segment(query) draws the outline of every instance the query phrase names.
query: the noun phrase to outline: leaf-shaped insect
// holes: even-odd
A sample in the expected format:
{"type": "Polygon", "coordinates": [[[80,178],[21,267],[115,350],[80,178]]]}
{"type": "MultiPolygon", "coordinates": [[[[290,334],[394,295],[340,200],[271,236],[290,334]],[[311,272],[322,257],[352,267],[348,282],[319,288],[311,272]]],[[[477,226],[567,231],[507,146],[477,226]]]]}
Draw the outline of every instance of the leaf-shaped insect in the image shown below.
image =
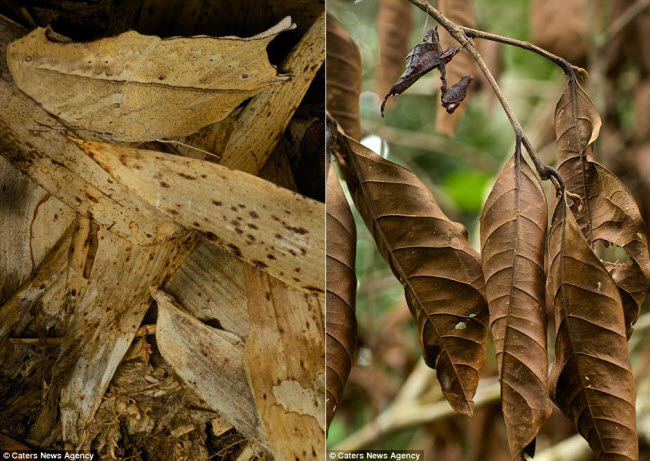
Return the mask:
{"type": "Polygon", "coordinates": [[[469,245],[465,228],[460,224],[452,222],[441,210],[432,194],[412,172],[385,159],[340,133],[336,147],[353,200],[372,234],[380,252],[389,263],[393,272],[404,286],[408,306],[417,323],[419,340],[426,364],[437,370],[437,376],[445,396],[453,408],[460,413],[471,415],[473,411],[473,399],[478,383],[478,371],[485,361],[488,313],[484,293],[484,282],[479,256],[469,245]]]}
{"type": "Polygon", "coordinates": [[[462,76],[460,81],[453,85],[449,90],[442,92],[441,97],[442,106],[446,109],[447,113],[452,114],[460,105],[466,96],[470,85],[474,78],[472,75],[462,76]]]}
{"type": "Polygon", "coordinates": [[[424,75],[435,69],[441,69],[462,49],[459,47],[450,47],[443,52],[440,47],[437,29],[432,29],[424,35],[423,42],[415,46],[406,58],[406,66],[404,71],[399,80],[392,87],[381,103],[381,112],[383,117],[386,101],[391,97],[396,96],[402,93],[411,86],[424,75]],[[427,42],[430,38],[431,42],[427,42]]]}
{"type": "Polygon", "coordinates": [[[512,459],[523,459],[524,454],[533,455],[535,437],[540,427],[550,414],[551,410],[548,392],[548,369],[546,332],[547,322],[544,298],[545,283],[544,264],[544,252],[547,224],[546,198],[539,180],[523,158],[518,143],[516,153],[512,156],[499,175],[487,200],[480,222],[482,260],[486,283],[486,291],[490,312],[490,321],[495,343],[501,390],[501,402],[512,459]]]}
{"type": "Polygon", "coordinates": [[[629,192],[618,178],[592,158],[593,142],[597,139],[601,124],[600,117],[588,96],[576,81],[569,81],[556,109],[555,120],[558,154],[558,170],[566,182],[567,190],[580,196],[584,200],[582,205],[573,204],[571,208],[582,232],[591,247],[598,241],[622,247],[631,259],[627,264],[611,265],[612,275],[620,288],[625,306],[628,337],[632,331],[631,325],[638,319],[639,310],[650,288],[650,262],[646,230],[637,205],[629,192]]]}
{"type": "Polygon", "coordinates": [[[337,121],[349,136],[357,140],[361,136],[359,98],[361,87],[361,60],[359,50],[347,30],[332,16],[327,14],[327,33],[326,62],[327,77],[326,81],[327,105],[327,110],[337,121]]]}
{"type": "Polygon", "coordinates": [[[626,338],[626,331],[621,299],[616,285],[604,266],[587,243],[563,195],[555,207],[549,235],[549,269],[547,288],[554,301],[557,333],[555,348],[556,359],[551,372],[551,397],[566,416],[572,419],[577,430],[587,440],[599,459],[638,460],[635,406],[635,390],[626,338]]]}
{"type": "Polygon", "coordinates": [[[356,230],[353,217],[342,189],[333,167],[330,167],[327,180],[327,212],[326,231],[327,235],[326,292],[326,354],[327,428],[331,422],[348,377],[356,344],[356,319],[354,311],[356,290],[355,262],[356,246],[356,230]]]}

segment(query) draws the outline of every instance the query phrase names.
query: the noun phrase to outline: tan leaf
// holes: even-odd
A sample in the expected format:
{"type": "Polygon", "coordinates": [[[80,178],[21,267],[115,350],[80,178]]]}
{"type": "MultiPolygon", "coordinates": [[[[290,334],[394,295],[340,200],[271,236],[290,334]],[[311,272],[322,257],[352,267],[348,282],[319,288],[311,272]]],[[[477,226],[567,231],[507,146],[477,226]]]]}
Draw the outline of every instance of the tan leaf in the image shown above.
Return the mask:
{"type": "Polygon", "coordinates": [[[548,393],[548,368],[546,330],[544,257],[547,223],[546,199],[539,180],[522,157],[519,148],[505,166],[496,181],[485,205],[480,221],[482,260],[486,283],[486,292],[489,305],[491,326],[496,348],[501,390],[501,401],[512,459],[523,459],[524,454],[533,455],[535,437],[542,423],[550,416],[551,408],[548,393]]]}
{"type": "Polygon", "coordinates": [[[246,39],[234,37],[213,38],[202,36],[166,39],[142,35],[134,31],[88,43],[58,42],[46,28],[39,28],[11,44],[7,51],[7,62],[16,85],[50,112],[75,127],[112,135],[114,140],[145,141],[191,134],[201,128],[224,118],[244,100],[269,87],[281,84],[287,77],[277,75],[277,70],[267,61],[266,46],[277,34],[295,27],[288,17],[262,34],[246,39]]]}
{"type": "Polygon", "coordinates": [[[593,142],[597,139],[601,125],[601,119],[594,106],[582,88],[576,83],[569,82],[556,108],[555,121],[558,155],[558,171],[564,179],[568,190],[583,198],[583,204],[572,204],[571,208],[588,243],[593,247],[595,242],[600,241],[622,247],[632,260],[625,276],[619,275],[615,276],[615,280],[627,280],[618,286],[624,291],[623,298],[626,305],[628,332],[632,332],[631,325],[636,321],[639,309],[650,288],[650,260],[646,230],[637,205],[629,192],[618,178],[592,159],[593,142]],[[639,270],[638,276],[632,273],[639,270]],[[627,305],[631,302],[637,307],[627,305]]]}
{"type": "Polygon", "coordinates": [[[326,50],[327,58],[326,103],[328,112],[336,119],[346,133],[354,139],[360,139],[361,134],[359,97],[361,90],[361,60],[359,51],[351,36],[333,16],[327,15],[327,21],[326,50]]]}
{"type": "MultiPolygon", "coordinates": [[[[473,0],[439,0],[438,7],[441,13],[445,15],[448,19],[460,25],[473,28],[476,27],[474,12],[473,0]]],[[[470,55],[465,52],[461,52],[446,66],[447,78],[451,86],[460,81],[463,76],[476,74],[476,67],[474,62],[470,55]]],[[[453,114],[448,114],[444,107],[438,105],[436,116],[436,130],[440,133],[449,136],[453,136],[464,111],[465,105],[461,105],[453,114]]],[[[440,32],[441,44],[443,49],[449,46],[459,45],[450,35],[442,28],[440,32]]]]}
{"type": "Polygon", "coordinates": [[[617,287],[605,268],[589,246],[569,209],[566,199],[562,196],[555,209],[550,228],[548,249],[549,270],[547,282],[548,290],[554,301],[557,333],[555,348],[556,359],[551,372],[551,397],[566,416],[572,419],[577,430],[589,443],[599,459],[638,460],[635,407],[635,391],[626,336],[625,322],[621,300],[617,287]]]}
{"type": "Polygon", "coordinates": [[[235,334],[212,328],[182,310],[171,296],[152,286],[151,293],[158,306],[158,316],[156,332],[156,342],[164,359],[170,364],[176,374],[214,410],[224,417],[242,434],[248,438],[264,443],[260,429],[253,397],[249,388],[243,368],[244,344],[243,340],[235,334]]]}
{"type": "Polygon", "coordinates": [[[325,258],[324,225],[324,204],[279,187],[258,177],[209,162],[157,152],[87,141],[77,141],[84,150],[119,182],[126,185],[144,200],[184,226],[200,231],[210,240],[239,257],[289,284],[309,293],[323,297],[325,289],[323,262],[325,258]]]}
{"type": "Polygon", "coordinates": [[[321,460],[325,449],[325,393],[324,306],[322,300],[306,294],[286,285],[249,265],[244,267],[250,318],[250,334],[246,342],[244,356],[245,368],[263,429],[275,459],[282,460],[321,460]]]}
{"type": "Polygon", "coordinates": [[[346,180],[356,206],[374,237],[379,251],[389,263],[395,275],[405,287],[406,299],[411,313],[417,322],[420,345],[427,365],[436,369],[443,393],[453,408],[460,413],[471,415],[473,411],[473,399],[478,383],[478,371],[485,361],[488,314],[487,304],[484,298],[484,281],[478,253],[469,246],[466,229],[460,224],[450,221],[439,207],[433,195],[412,172],[383,158],[351,139],[339,133],[336,149],[343,160],[346,180]]]}
{"type": "Polygon", "coordinates": [[[327,315],[326,320],[327,406],[327,426],[329,427],[343,392],[353,361],[357,338],[356,319],[354,310],[357,282],[355,272],[356,240],[356,228],[351,211],[333,167],[331,165],[327,180],[327,284],[326,305],[327,315]]]}
{"type": "Polygon", "coordinates": [[[578,65],[585,61],[587,49],[587,0],[532,0],[530,7],[530,24],[533,43],[578,65]]]}
{"type": "Polygon", "coordinates": [[[379,62],[377,66],[377,94],[384,95],[388,93],[392,86],[400,77],[404,64],[404,57],[409,53],[409,40],[412,24],[412,6],[407,2],[399,0],[380,0],[377,17],[377,27],[379,47],[379,62]]]}

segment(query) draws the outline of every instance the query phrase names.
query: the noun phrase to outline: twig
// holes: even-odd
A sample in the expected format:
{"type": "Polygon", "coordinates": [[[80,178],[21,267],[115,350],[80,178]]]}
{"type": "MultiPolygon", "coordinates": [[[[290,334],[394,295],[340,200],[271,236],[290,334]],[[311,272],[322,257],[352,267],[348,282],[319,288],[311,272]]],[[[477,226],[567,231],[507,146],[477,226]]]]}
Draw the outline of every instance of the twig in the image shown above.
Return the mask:
{"type": "MultiPolygon", "coordinates": [[[[426,13],[438,22],[460,45],[466,49],[486,78],[501,105],[517,136],[521,136],[522,142],[528,153],[540,177],[545,180],[552,180],[558,191],[564,190],[564,182],[557,171],[551,167],[543,164],[537,155],[531,143],[523,133],[522,127],[508,103],[504,95],[486,64],[466,33],[466,28],[455,24],[424,0],[407,0],[412,4],[426,13]]],[[[553,57],[557,60],[552,62],[559,63],[562,58],[557,57],[533,45],[499,36],[470,29],[475,35],[479,34],[483,38],[494,39],[499,38],[501,42],[524,47],[546,57],[553,57]]],[[[577,79],[574,67],[564,61],[567,65],[563,68],[573,82],[577,79]]]]}
{"type": "MultiPolygon", "coordinates": [[[[422,404],[414,400],[408,400],[394,403],[381,413],[371,422],[349,436],[334,447],[335,450],[355,450],[369,445],[373,442],[391,432],[408,427],[438,421],[457,414],[446,400],[428,404],[422,404]]],[[[498,402],[500,397],[500,385],[496,379],[491,380],[485,379],[479,384],[474,400],[475,408],[479,408],[483,406],[498,402]]]]}

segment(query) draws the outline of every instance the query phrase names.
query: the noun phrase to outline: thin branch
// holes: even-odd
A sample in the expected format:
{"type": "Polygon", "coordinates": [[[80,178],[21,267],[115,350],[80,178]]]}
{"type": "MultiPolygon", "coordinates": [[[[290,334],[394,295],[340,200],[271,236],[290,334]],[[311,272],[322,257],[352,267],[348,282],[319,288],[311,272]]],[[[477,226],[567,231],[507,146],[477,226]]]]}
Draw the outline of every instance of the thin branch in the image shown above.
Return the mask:
{"type": "MultiPolygon", "coordinates": [[[[465,28],[452,22],[425,0],[407,0],[412,4],[426,13],[438,22],[460,45],[466,49],[486,78],[501,105],[517,136],[521,136],[522,142],[528,153],[541,179],[552,180],[558,191],[564,190],[564,182],[557,171],[551,167],[543,164],[536,154],[533,146],[523,132],[521,125],[509,105],[504,95],[486,64],[466,33],[465,28]]],[[[564,68],[573,82],[577,79],[574,68],[567,63],[568,67],[564,68]]],[[[491,37],[493,39],[499,36],[492,34],[483,33],[485,38],[491,37]]],[[[542,50],[529,44],[531,50],[538,53],[542,50]]],[[[507,38],[500,37],[503,43],[510,43],[507,38]]],[[[525,46],[526,42],[513,41],[519,45],[525,46]]],[[[551,53],[545,52],[542,56],[549,56],[551,53]]]]}

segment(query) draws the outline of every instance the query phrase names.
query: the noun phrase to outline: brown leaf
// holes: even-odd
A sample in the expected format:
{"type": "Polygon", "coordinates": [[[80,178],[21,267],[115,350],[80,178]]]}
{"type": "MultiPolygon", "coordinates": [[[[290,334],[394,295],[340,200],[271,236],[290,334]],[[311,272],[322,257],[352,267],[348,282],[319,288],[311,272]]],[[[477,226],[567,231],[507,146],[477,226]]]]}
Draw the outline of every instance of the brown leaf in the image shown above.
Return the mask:
{"type": "Polygon", "coordinates": [[[158,308],[156,335],[156,343],[164,359],[189,388],[196,392],[209,407],[227,419],[241,433],[247,437],[264,443],[264,436],[260,427],[256,409],[243,367],[244,342],[239,336],[223,330],[212,328],[184,311],[168,293],[151,286],[151,295],[156,301],[158,308]]]}
{"type": "Polygon", "coordinates": [[[387,93],[394,82],[398,80],[402,70],[403,58],[408,52],[408,46],[412,23],[412,5],[402,0],[380,0],[377,18],[377,27],[379,47],[379,62],[377,68],[377,83],[376,88],[377,94],[382,95],[387,93]]]}
{"type": "Polygon", "coordinates": [[[383,117],[385,104],[389,98],[400,95],[405,91],[424,75],[435,69],[440,69],[444,76],[445,67],[461,49],[460,47],[450,47],[443,52],[439,40],[439,36],[436,28],[427,32],[423,38],[423,43],[417,44],[412,50],[406,58],[406,64],[405,69],[398,81],[394,84],[381,102],[381,112],[383,117]],[[431,38],[431,42],[426,42],[431,38]]]}
{"type": "Polygon", "coordinates": [[[333,167],[330,167],[327,180],[327,248],[326,337],[326,350],[327,372],[326,378],[327,400],[327,428],[331,422],[343,392],[352,364],[352,359],[356,348],[357,332],[355,312],[354,313],[357,280],[355,273],[356,239],[356,228],[351,211],[333,167]]]}
{"type": "Polygon", "coordinates": [[[121,184],[127,185],[136,195],[182,225],[203,233],[206,238],[257,267],[306,292],[324,298],[325,286],[324,274],[325,244],[324,227],[325,205],[275,185],[258,177],[214,163],[152,151],[90,141],[76,141],[80,146],[121,184]]]}
{"type": "Polygon", "coordinates": [[[618,287],[625,292],[623,296],[626,305],[627,323],[631,335],[631,326],[636,320],[640,307],[650,288],[650,259],[646,231],[639,209],[631,195],[619,179],[605,168],[592,160],[593,143],[598,136],[601,125],[601,119],[589,98],[579,85],[570,81],[567,86],[556,108],[555,121],[558,155],[558,171],[566,182],[567,190],[582,197],[583,204],[573,204],[571,208],[588,243],[592,246],[598,241],[622,247],[633,261],[625,270],[626,276],[619,274],[614,277],[616,281],[625,280],[618,287]],[[636,307],[628,305],[632,299],[636,303],[636,307]],[[634,274],[635,270],[641,274],[634,274]]]}
{"type": "Polygon", "coordinates": [[[279,75],[268,59],[265,48],[275,36],[295,26],[288,17],[267,31],[247,39],[236,38],[188,37],[165,39],[140,34],[134,31],[88,43],[56,42],[45,28],[39,28],[9,45],[7,53],[7,62],[16,85],[50,112],[70,124],[83,129],[111,134],[115,140],[146,141],[162,138],[188,135],[201,128],[224,118],[244,100],[271,86],[279,85],[289,77],[279,75]]]}
{"type": "Polygon", "coordinates": [[[345,176],[354,201],[374,237],[380,252],[389,263],[394,273],[405,287],[406,299],[411,313],[417,322],[420,345],[427,365],[436,370],[444,395],[455,410],[461,413],[471,415],[473,411],[473,399],[478,383],[478,371],[485,361],[488,312],[484,296],[484,282],[478,254],[468,243],[466,230],[462,225],[449,220],[439,207],[432,194],[412,172],[385,159],[345,136],[338,135],[337,150],[344,163],[345,176]]]}
{"type": "Polygon", "coordinates": [[[547,322],[544,297],[544,252],[547,224],[546,198],[539,180],[522,157],[519,146],[518,151],[512,156],[499,175],[487,200],[480,221],[482,260],[486,283],[486,290],[490,311],[490,321],[495,343],[501,388],[501,401],[512,458],[523,459],[524,453],[533,456],[535,437],[541,425],[550,416],[551,408],[548,393],[548,366],[546,332],[547,322]]]}
{"type": "Polygon", "coordinates": [[[557,333],[555,348],[556,359],[551,372],[551,397],[566,416],[572,419],[576,428],[589,443],[599,459],[638,460],[638,450],[636,428],[634,380],[632,376],[622,304],[616,285],[583,236],[563,196],[558,202],[552,219],[548,245],[549,259],[548,290],[554,301],[557,333]]]}
{"type": "Polygon", "coordinates": [[[327,14],[327,28],[326,67],[327,71],[326,88],[326,100],[327,110],[337,121],[348,135],[354,139],[360,139],[361,134],[359,98],[361,90],[361,60],[359,51],[351,36],[334,17],[327,14]]]}
{"type": "MultiPolygon", "coordinates": [[[[472,28],[476,27],[476,22],[474,16],[473,0],[440,0],[438,4],[439,10],[449,19],[457,24],[472,28]]],[[[462,53],[446,66],[446,70],[450,81],[455,82],[460,81],[463,76],[474,74],[476,69],[474,61],[468,53],[462,53]]],[[[445,107],[437,107],[436,120],[436,130],[440,133],[449,136],[453,136],[464,111],[463,109],[457,111],[451,116],[445,112],[445,107]]],[[[456,42],[444,29],[441,33],[441,46],[447,46],[456,45],[456,42]]]]}

